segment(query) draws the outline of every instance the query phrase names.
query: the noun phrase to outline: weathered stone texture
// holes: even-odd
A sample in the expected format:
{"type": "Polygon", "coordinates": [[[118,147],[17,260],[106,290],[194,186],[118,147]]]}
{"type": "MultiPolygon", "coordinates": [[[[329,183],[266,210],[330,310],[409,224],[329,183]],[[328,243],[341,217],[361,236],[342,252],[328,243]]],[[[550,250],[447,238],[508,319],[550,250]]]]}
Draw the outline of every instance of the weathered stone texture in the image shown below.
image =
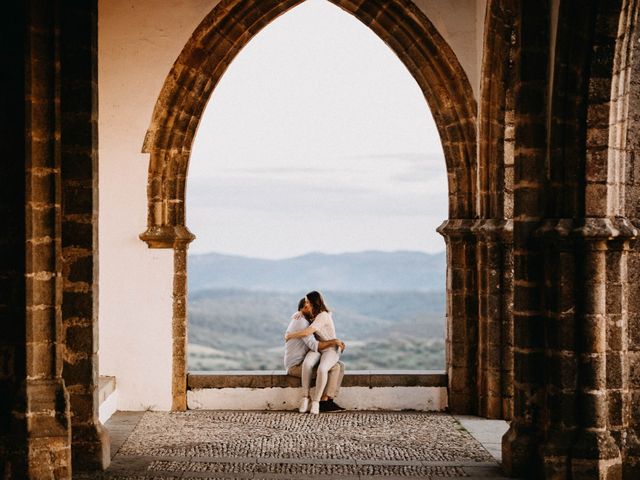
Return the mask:
{"type": "Polygon", "coordinates": [[[98,405],[98,375],[97,268],[98,252],[97,237],[98,199],[97,90],[97,0],[85,2],[65,2],[61,5],[60,26],[60,93],[62,181],[62,258],[63,292],[62,320],[65,337],[63,375],[70,397],[73,465],[76,471],[105,469],[109,462],[109,446],[107,434],[97,417],[98,405]]]}
{"type": "MultiPolygon", "coordinates": [[[[480,97],[477,104],[461,64],[430,21],[408,0],[330,0],[371,28],[399,56],[420,86],[436,120],[449,173],[449,217],[439,229],[447,244],[447,325],[446,354],[450,409],[513,421],[502,442],[505,472],[537,478],[636,479],[640,474],[640,262],[637,228],[640,224],[640,161],[639,0],[542,1],[488,0],[485,19],[480,97]]],[[[71,469],[102,469],[109,460],[105,433],[97,418],[97,138],[96,1],[32,1],[9,5],[0,43],[6,68],[2,78],[1,130],[5,160],[0,166],[5,185],[0,191],[0,213],[6,226],[0,237],[0,310],[0,471],[5,477],[70,478],[71,469]]],[[[232,59],[258,31],[302,0],[224,0],[201,22],[173,66],[160,93],[142,149],[150,154],[148,186],[148,230],[140,237],[154,248],[174,248],[173,317],[173,410],[186,410],[187,277],[185,252],[194,237],[185,224],[185,185],[192,140],[208,99],[232,59]]]]}
{"type": "Polygon", "coordinates": [[[10,475],[26,470],[25,424],[23,419],[14,419],[13,411],[19,404],[20,388],[25,377],[26,355],[26,297],[24,277],[25,267],[25,218],[24,214],[25,186],[24,174],[25,143],[24,126],[25,120],[24,97],[25,93],[24,46],[22,40],[26,34],[26,24],[23,11],[16,2],[7,6],[6,15],[16,21],[6,22],[0,32],[0,50],[4,65],[0,91],[1,106],[0,111],[0,136],[3,146],[3,158],[0,162],[0,177],[3,181],[3,186],[0,190],[0,216],[3,220],[3,227],[0,231],[0,320],[2,331],[0,338],[0,472],[6,472],[10,475]]]}
{"type": "Polygon", "coordinates": [[[26,297],[24,307],[26,311],[26,376],[22,384],[24,400],[15,411],[16,416],[26,416],[26,470],[30,478],[70,478],[71,466],[69,411],[69,399],[61,376],[63,343],[61,331],[61,299],[60,230],[60,159],[58,152],[59,114],[56,85],[59,68],[59,59],[54,48],[59,27],[54,20],[57,6],[51,3],[32,1],[26,5],[26,23],[28,30],[26,46],[26,122],[29,134],[26,138],[26,218],[25,241],[34,247],[27,250],[25,267],[26,297]]]}

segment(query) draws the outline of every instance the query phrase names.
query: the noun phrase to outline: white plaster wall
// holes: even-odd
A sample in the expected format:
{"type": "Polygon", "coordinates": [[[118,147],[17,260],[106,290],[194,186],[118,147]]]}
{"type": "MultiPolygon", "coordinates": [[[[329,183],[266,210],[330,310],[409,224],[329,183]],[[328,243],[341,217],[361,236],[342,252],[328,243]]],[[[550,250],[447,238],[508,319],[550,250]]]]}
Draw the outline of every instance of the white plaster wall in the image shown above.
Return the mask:
{"type": "Polygon", "coordinates": [[[217,1],[191,0],[99,0],[99,204],[100,208],[99,227],[99,352],[100,374],[116,376],[118,388],[118,410],[171,409],[172,302],[173,250],[151,250],[137,237],[146,227],[148,154],[140,153],[144,137],[160,89],[173,63],[191,34],[217,1]]]}
{"type": "Polygon", "coordinates": [[[100,404],[99,409],[99,418],[100,422],[104,424],[118,409],[118,390],[116,389],[100,404]]]}
{"type": "MultiPolygon", "coordinates": [[[[148,155],[140,152],[158,94],[171,67],[193,31],[208,12],[217,4],[218,0],[99,0],[99,184],[100,188],[99,247],[100,255],[99,278],[99,335],[100,375],[115,375],[118,386],[118,410],[169,409],[171,405],[171,336],[173,255],[171,250],[150,250],[137,236],[146,229],[146,194],[148,155]]],[[[476,95],[479,90],[480,48],[477,44],[480,6],[486,0],[415,0],[454,50],[470,79],[476,95]]]]}
{"type": "Polygon", "coordinates": [[[486,0],[414,0],[415,4],[422,10],[451,47],[469,78],[476,100],[479,100],[484,25],[486,5],[486,0]]]}
{"type": "MultiPolygon", "coordinates": [[[[428,411],[444,411],[447,407],[447,387],[342,387],[336,401],[340,405],[349,410],[405,410],[428,411]]],[[[217,388],[189,390],[187,397],[189,409],[218,410],[294,410],[298,408],[302,395],[302,388],[217,388]]]]}

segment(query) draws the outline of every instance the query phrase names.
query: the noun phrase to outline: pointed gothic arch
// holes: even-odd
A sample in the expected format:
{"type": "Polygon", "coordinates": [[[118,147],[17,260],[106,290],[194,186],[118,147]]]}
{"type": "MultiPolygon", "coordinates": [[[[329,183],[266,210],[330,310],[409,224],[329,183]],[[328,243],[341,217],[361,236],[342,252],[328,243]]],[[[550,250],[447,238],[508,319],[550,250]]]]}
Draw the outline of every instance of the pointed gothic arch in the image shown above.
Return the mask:
{"type": "MultiPolygon", "coordinates": [[[[143,144],[143,152],[150,154],[149,172],[147,189],[148,199],[147,230],[139,236],[152,248],[174,248],[173,364],[173,409],[186,409],[186,247],[195,238],[185,224],[185,188],[190,152],[197,128],[211,94],[229,65],[242,48],[265,26],[305,0],[223,0],[204,18],[182,50],[165,81],[155,106],[150,125],[143,144]]],[[[476,103],[470,83],[454,52],[423,13],[409,0],[390,2],[382,0],[329,0],[367,25],[396,53],[418,83],[431,110],[441,138],[448,174],[450,219],[473,219],[475,214],[476,103]]]]}

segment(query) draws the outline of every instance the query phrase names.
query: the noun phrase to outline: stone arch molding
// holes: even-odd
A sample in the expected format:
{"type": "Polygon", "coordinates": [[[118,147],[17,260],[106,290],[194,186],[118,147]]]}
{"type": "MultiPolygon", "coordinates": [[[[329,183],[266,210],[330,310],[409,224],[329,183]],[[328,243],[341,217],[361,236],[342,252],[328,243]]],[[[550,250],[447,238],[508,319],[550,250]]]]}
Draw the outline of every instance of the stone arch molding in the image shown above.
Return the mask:
{"type": "MultiPolygon", "coordinates": [[[[305,0],[222,0],[204,19],[194,32],[177,59],[166,79],[154,109],[150,126],[146,134],[142,152],[150,154],[148,185],[148,211],[147,230],[139,236],[152,248],[184,248],[195,238],[185,225],[185,186],[192,143],[201,117],[212,92],[228,66],[241,49],[267,24],[305,0]]],[[[476,135],[476,103],[468,78],[450,47],[423,13],[410,0],[329,0],[367,25],[395,52],[417,81],[428,103],[440,134],[447,166],[449,186],[449,218],[474,218],[476,135]]]]}

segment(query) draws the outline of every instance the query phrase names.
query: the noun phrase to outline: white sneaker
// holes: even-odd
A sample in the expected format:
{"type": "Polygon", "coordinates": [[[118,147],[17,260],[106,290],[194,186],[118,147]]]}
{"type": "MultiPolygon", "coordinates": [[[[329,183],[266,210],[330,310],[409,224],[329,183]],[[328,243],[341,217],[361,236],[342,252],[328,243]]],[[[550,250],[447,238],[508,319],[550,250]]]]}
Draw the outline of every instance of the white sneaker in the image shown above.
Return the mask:
{"type": "Polygon", "coordinates": [[[306,413],[309,407],[309,397],[303,397],[303,398],[300,405],[299,410],[300,413],[306,413]]]}
{"type": "Polygon", "coordinates": [[[317,401],[313,401],[311,404],[310,413],[315,415],[319,414],[319,402],[317,401]]]}

